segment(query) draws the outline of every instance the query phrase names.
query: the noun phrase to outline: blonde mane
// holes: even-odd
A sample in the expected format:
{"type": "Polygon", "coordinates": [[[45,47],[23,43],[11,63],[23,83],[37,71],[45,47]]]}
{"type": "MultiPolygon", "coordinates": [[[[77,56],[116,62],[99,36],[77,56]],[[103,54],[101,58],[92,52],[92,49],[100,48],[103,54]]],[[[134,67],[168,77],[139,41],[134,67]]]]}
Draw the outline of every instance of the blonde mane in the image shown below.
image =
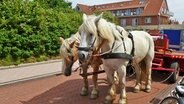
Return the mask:
{"type": "MultiPolygon", "coordinates": [[[[92,15],[89,16],[88,15],[86,19],[84,19],[83,23],[79,29],[80,30],[82,30],[92,34],[94,34],[94,35],[97,39],[98,40],[102,40],[98,38],[100,38],[100,37],[106,40],[111,43],[113,43],[115,39],[121,39],[121,37],[127,37],[128,34],[127,33],[123,27],[118,26],[113,23],[107,22],[105,19],[101,18],[100,19],[96,24],[95,21],[96,23],[95,19],[99,17],[92,15]]],[[[99,43],[98,41],[97,44],[99,43]]]]}
{"type": "Polygon", "coordinates": [[[115,23],[108,22],[104,19],[102,17],[99,21],[98,26],[98,28],[101,34],[100,35],[101,37],[108,40],[109,42],[113,42],[115,39],[120,40],[121,40],[121,37],[126,38],[128,35],[127,31],[122,27],[119,26],[114,24],[115,23]]]}

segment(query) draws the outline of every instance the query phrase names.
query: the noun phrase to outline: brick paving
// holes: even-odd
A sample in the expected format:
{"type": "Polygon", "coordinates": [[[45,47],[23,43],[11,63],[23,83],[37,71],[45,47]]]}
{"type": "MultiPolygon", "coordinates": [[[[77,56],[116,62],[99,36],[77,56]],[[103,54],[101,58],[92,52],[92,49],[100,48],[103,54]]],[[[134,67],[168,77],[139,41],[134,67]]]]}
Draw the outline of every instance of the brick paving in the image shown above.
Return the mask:
{"type": "MultiPolygon", "coordinates": [[[[79,95],[81,88],[83,84],[82,78],[78,75],[80,73],[78,72],[74,72],[71,77],[66,77],[62,75],[53,76],[49,77],[32,80],[9,85],[3,86],[0,87],[0,104],[102,104],[103,101],[107,93],[108,88],[107,84],[105,84],[103,80],[99,80],[99,86],[100,94],[98,99],[94,100],[90,100],[88,95],[84,97],[79,95]]],[[[127,92],[128,104],[149,104],[152,99],[159,94],[162,90],[167,88],[169,84],[160,82],[164,76],[163,74],[157,73],[153,73],[153,78],[152,89],[151,93],[147,93],[142,91],[138,93],[132,93],[133,89],[134,83],[135,85],[134,79],[128,78],[127,81],[127,92]]],[[[99,79],[103,79],[107,77],[104,73],[99,75],[99,79]]],[[[89,77],[90,91],[92,87],[92,82],[91,77],[89,77]]],[[[117,95],[116,99],[113,104],[116,104],[119,96],[117,95]]]]}

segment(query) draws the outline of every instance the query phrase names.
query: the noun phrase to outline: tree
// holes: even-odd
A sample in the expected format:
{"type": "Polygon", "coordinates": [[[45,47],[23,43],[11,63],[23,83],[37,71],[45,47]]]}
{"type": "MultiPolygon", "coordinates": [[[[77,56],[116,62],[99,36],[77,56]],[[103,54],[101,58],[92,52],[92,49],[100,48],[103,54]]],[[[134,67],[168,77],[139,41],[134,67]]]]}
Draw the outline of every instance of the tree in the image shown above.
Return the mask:
{"type": "MultiPolygon", "coordinates": [[[[117,18],[114,16],[113,15],[111,12],[107,11],[103,11],[103,12],[103,18],[110,22],[117,24],[118,24],[118,18],[117,18]]],[[[94,13],[97,15],[99,15],[101,12],[102,14],[102,12],[97,11],[97,12],[94,13]]]]}

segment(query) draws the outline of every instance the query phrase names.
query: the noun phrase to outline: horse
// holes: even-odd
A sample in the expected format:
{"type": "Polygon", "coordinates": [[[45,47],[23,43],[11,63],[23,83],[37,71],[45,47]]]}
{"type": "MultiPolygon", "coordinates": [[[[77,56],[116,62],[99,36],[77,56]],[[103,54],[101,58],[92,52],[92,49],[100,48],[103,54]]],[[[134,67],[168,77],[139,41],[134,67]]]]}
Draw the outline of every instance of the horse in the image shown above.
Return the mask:
{"type": "Polygon", "coordinates": [[[115,98],[116,92],[116,87],[114,79],[114,74],[116,71],[119,82],[120,95],[119,104],[124,104],[127,102],[126,97],[126,89],[125,91],[126,83],[126,67],[130,64],[134,66],[135,67],[136,75],[136,84],[134,88],[134,92],[139,92],[141,88],[141,78],[144,73],[143,74],[144,71],[146,76],[145,83],[145,91],[150,93],[151,89],[151,71],[152,63],[154,56],[154,43],[152,38],[147,32],[143,31],[136,31],[128,32],[122,27],[109,22],[102,18],[103,13],[97,16],[93,15],[89,15],[83,14],[83,22],[79,28],[79,33],[81,38],[79,44],[78,52],[79,56],[79,59],[84,60],[88,60],[88,56],[90,55],[90,51],[95,49],[100,48],[100,53],[95,55],[94,56],[102,58],[103,66],[109,82],[110,88],[104,102],[106,104],[111,104],[115,98]]]}
{"type": "MultiPolygon", "coordinates": [[[[65,76],[70,76],[72,71],[72,66],[78,59],[78,48],[77,48],[79,45],[80,36],[77,31],[77,33],[73,35],[69,38],[67,39],[63,39],[61,36],[60,39],[61,44],[60,49],[60,55],[63,59],[62,72],[63,72],[65,76]]],[[[99,68],[99,67],[102,63],[101,59],[99,58],[90,58],[89,62],[88,63],[84,62],[81,62],[81,66],[83,73],[82,72],[84,84],[80,93],[81,96],[87,96],[88,94],[88,87],[89,87],[88,83],[88,79],[86,73],[87,75],[88,66],[89,64],[93,68],[93,72],[98,72],[99,68]]],[[[91,92],[90,98],[92,99],[96,99],[97,98],[99,94],[97,81],[98,77],[97,74],[93,74],[92,78],[94,86],[91,92]]]]}

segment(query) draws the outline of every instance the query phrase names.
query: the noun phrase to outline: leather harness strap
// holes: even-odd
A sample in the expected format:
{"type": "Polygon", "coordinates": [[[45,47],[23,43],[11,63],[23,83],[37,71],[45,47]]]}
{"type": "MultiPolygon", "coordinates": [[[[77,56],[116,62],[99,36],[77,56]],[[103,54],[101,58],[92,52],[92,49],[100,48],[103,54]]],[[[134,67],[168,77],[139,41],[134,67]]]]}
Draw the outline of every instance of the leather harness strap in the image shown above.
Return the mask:
{"type": "Polygon", "coordinates": [[[102,58],[107,59],[114,59],[112,58],[119,59],[117,58],[121,59],[121,58],[125,59],[132,60],[132,55],[130,55],[126,53],[109,53],[101,55],[102,58]]]}
{"type": "Polygon", "coordinates": [[[135,55],[134,50],[135,52],[135,46],[133,36],[130,32],[128,36],[131,40],[132,42],[132,48],[131,55],[134,56],[135,55]]]}
{"type": "MultiPolygon", "coordinates": [[[[132,60],[134,55],[135,55],[134,52],[135,48],[134,47],[134,42],[133,35],[130,33],[129,32],[128,38],[130,38],[132,42],[132,49],[131,54],[127,54],[126,51],[125,43],[124,42],[124,38],[122,38],[123,45],[125,52],[126,53],[114,53],[110,52],[102,55],[99,57],[106,59],[111,59],[116,58],[116,59],[118,58],[122,58],[130,60],[132,60]]],[[[112,49],[114,46],[113,44],[112,49]]]]}

